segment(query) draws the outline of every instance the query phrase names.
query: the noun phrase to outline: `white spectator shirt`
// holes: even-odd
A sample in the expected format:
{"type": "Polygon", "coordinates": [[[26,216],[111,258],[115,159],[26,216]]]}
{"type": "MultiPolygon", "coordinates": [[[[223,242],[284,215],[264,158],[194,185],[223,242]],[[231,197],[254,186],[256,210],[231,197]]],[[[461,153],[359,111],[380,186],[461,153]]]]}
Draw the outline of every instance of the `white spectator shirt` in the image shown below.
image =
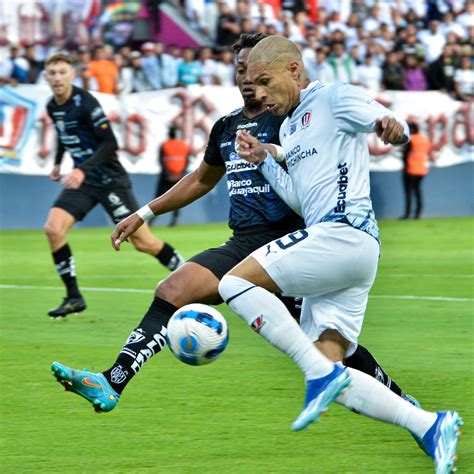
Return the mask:
{"type": "Polygon", "coordinates": [[[418,38],[424,46],[425,52],[425,57],[428,63],[431,63],[438,59],[441,55],[444,47],[446,43],[446,39],[443,34],[439,33],[434,34],[428,30],[424,30],[419,33],[418,38]]]}
{"type": "Polygon", "coordinates": [[[363,64],[356,67],[356,81],[364,86],[370,90],[378,93],[380,91],[382,76],[382,71],[380,67],[374,64],[370,65],[363,64]]]}
{"type": "MultiPolygon", "coordinates": [[[[295,195],[303,216],[308,227],[321,222],[343,222],[368,233],[378,240],[379,235],[370,197],[369,176],[369,155],[366,134],[373,132],[377,118],[394,114],[373,99],[362,90],[353,86],[339,82],[330,85],[314,82],[301,92],[301,101],[290,117],[285,120],[280,129],[280,139],[285,155],[292,188],[291,192],[295,195]]],[[[405,121],[399,119],[404,126],[406,137],[409,137],[408,127],[405,121]]]]}
{"type": "Polygon", "coordinates": [[[459,83],[459,89],[462,94],[466,94],[472,96],[474,95],[474,70],[470,69],[456,69],[454,75],[454,82],[459,83]]]}

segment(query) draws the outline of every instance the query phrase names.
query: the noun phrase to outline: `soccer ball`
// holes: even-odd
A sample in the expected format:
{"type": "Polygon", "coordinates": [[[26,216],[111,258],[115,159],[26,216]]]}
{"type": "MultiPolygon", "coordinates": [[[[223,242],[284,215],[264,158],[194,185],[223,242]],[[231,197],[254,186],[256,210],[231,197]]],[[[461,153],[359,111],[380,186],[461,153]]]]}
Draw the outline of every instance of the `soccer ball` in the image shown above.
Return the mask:
{"type": "Polygon", "coordinates": [[[227,346],[229,335],[227,322],[220,312],[214,308],[204,304],[195,303],[184,306],[176,311],[168,322],[166,338],[171,351],[178,359],[187,364],[194,365],[203,365],[211,362],[218,358],[227,346]]]}

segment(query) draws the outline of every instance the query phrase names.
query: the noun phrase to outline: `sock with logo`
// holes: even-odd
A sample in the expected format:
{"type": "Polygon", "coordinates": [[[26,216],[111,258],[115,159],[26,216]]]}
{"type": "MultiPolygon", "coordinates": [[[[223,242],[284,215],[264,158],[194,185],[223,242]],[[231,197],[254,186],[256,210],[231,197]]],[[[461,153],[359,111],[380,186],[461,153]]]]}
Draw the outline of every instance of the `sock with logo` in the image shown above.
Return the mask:
{"type": "Polygon", "coordinates": [[[166,327],[172,314],[179,308],[160,298],[155,297],[149,309],[140,323],[132,332],[125,343],[114,364],[111,368],[103,372],[103,374],[112,387],[120,395],[126,386],[148,360],[162,350],[166,345],[166,327]]]}
{"type": "Polygon", "coordinates": [[[219,285],[219,292],[222,298],[229,306],[235,312],[253,329],[275,347],[289,356],[301,368],[306,380],[310,380],[322,377],[332,372],[335,365],[320,352],[302,330],[280,299],[270,292],[243,279],[232,275],[225,275],[219,285]]]}
{"type": "Polygon", "coordinates": [[[184,260],[180,254],[172,246],[165,242],[163,247],[161,251],[155,256],[159,261],[159,262],[170,270],[173,271],[183,264],[184,260]]]}
{"type": "Polygon", "coordinates": [[[64,246],[52,253],[53,260],[57,271],[66,286],[67,294],[67,298],[77,298],[81,296],[77,282],[75,268],[75,259],[67,242],[64,246]]]}
{"type": "Polygon", "coordinates": [[[404,398],[404,394],[401,389],[391,378],[380,365],[374,357],[365,347],[358,345],[356,351],[350,356],[344,359],[344,365],[365,373],[373,377],[386,386],[397,395],[404,398]]]}

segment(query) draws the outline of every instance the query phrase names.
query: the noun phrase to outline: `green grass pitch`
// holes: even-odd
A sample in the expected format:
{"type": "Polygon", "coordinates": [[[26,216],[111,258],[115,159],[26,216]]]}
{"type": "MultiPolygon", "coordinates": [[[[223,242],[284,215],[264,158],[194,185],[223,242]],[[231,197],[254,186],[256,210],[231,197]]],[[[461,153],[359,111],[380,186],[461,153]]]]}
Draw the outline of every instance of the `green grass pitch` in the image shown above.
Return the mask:
{"type": "MultiPolygon", "coordinates": [[[[119,254],[112,251],[109,241],[110,229],[82,229],[71,232],[69,241],[76,257],[78,277],[89,306],[88,311],[61,322],[50,321],[45,312],[58,303],[63,295],[59,278],[55,273],[45,237],[38,231],[5,231],[0,233],[1,384],[0,429],[0,468],[1,472],[220,473],[433,473],[432,461],[420,451],[407,431],[353,414],[334,404],[322,420],[303,433],[293,433],[289,427],[301,408],[304,395],[303,379],[295,365],[247,328],[243,322],[223,306],[219,307],[229,321],[231,338],[227,349],[219,361],[204,367],[185,366],[167,350],[151,360],[127,388],[114,412],[96,415],[87,401],[63,390],[50,373],[50,363],[56,360],[79,369],[85,367],[98,371],[109,368],[128,335],[149,306],[155,284],[167,274],[157,262],[126,247],[119,254]],[[124,292],[119,289],[137,289],[143,292],[124,292]]],[[[459,473],[474,472],[473,413],[473,273],[473,220],[468,218],[418,221],[386,221],[381,223],[383,245],[378,277],[372,291],[360,342],[370,349],[404,390],[418,398],[427,410],[458,409],[465,422],[459,446],[459,473]]],[[[224,224],[153,229],[158,236],[174,244],[186,257],[224,241],[230,232],[224,224]]]]}

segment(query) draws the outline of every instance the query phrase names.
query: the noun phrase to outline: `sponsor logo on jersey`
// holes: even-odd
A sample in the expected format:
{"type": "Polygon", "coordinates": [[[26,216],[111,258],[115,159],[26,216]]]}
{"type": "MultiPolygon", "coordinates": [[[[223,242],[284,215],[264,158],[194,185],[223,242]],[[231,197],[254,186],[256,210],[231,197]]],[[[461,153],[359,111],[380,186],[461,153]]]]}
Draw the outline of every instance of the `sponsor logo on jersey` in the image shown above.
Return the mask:
{"type": "Polygon", "coordinates": [[[99,116],[104,115],[102,108],[99,106],[98,106],[94,108],[91,113],[91,118],[94,119],[98,118],[99,116]]]}
{"type": "Polygon", "coordinates": [[[301,150],[300,144],[292,148],[286,155],[286,162],[288,167],[295,166],[298,162],[303,160],[314,155],[317,155],[318,153],[315,147],[309,148],[305,150],[301,150]]]}
{"type": "Polygon", "coordinates": [[[301,119],[301,124],[303,129],[310,125],[311,117],[311,113],[310,111],[306,111],[303,115],[301,119]]]}
{"type": "Polygon", "coordinates": [[[242,124],[237,125],[237,130],[253,128],[258,126],[258,123],[256,122],[252,122],[248,123],[242,124]]]}
{"type": "Polygon", "coordinates": [[[251,328],[256,332],[259,333],[262,328],[265,324],[266,323],[263,318],[263,315],[259,315],[251,324],[251,328]]]}
{"type": "Polygon", "coordinates": [[[258,170],[257,165],[238,158],[231,161],[225,163],[226,170],[226,174],[230,174],[235,172],[239,172],[253,170],[258,170]]]}
{"type": "Polygon", "coordinates": [[[220,144],[220,148],[226,148],[224,147],[230,146],[232,145],[232,141],[226,141],[228,142],[223,142],[220,144]]]}
{"type": "Polygon", "coordinates": [[[338,165],[338,169],[339,171],[337,183],[338,187],[338,191],[337,200],[336,206],[334,210],[335,213],[345,213],[346,201],[348,182],[348,170],[347,163],[343,162],[338,165]]]}

